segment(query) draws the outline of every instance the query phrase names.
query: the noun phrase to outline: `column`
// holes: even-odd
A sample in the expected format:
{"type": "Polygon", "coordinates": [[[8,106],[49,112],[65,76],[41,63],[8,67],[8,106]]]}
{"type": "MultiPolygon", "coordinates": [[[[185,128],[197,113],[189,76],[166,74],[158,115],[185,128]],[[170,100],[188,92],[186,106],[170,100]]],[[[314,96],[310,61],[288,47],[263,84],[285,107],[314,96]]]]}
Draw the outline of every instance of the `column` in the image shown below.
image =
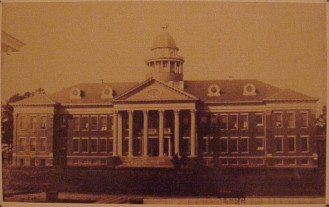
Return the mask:
{"type": "Polygon", "coordinates": [[[113,115],[113,156],[117,156],[118,154],[117,150],[118,148],[118,122],[117,124],[118,120],[118,114],[116,110],[113,115]]]}
{"type": "Polygon", "coordinates": [[[164,151],[164,111],[160,110],[158,111],[159,115],[159,157],[163,157],[164,151]]]}
{"type": "Polygon", "coordinates": [[[122,136],[123,138],[122,129],[122,116],[120,112],[118,112],[118,128],[117,126],[118,130],[117,132],[118,138],[118,156],[122,156],[122,147],[123,143],[122,136]]]}
{"type": "Polygon", "coordinates": [[[146,111],[143,111],[143,119],[144,123],[143,134],[143,155],[145,158],[148,154],[148,111],[144,110],[146,111]]]}
{"type": "Polygon", "coordinates": [[[195,157],[196,145],[196,140],[195,136],[196,132],[195,127],[196,127],[195,114],[195,110],[191,110],[190,112],[191,122],[191,133],[190,137],[191,147],[191,152],[190,156],[193,157],[195,157]]]}
{"type": "Polygon", "coordinates": [[[129,117],[129,124],[128,139],[128,156],[131,157],[133,156],[133,111],[128,111],[129,117]]]}
{"type": "Polygon", "coordinates": [[[174,153],[178,155],[179,155],[179,110],[175,110],[174,113],[174,147],[175,145],[174,149],[174,153]]]}

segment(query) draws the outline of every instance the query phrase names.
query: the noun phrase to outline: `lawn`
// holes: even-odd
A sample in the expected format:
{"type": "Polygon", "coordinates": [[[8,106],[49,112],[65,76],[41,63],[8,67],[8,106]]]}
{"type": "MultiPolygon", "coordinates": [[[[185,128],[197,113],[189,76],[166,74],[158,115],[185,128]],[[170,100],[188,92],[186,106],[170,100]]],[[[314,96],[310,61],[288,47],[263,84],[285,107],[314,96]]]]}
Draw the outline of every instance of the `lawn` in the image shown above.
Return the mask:
{"type": "Polygon", "coordinates": [[[312,169],[223,169],[220,173],[209,168],[196,170],[192,169],[182,169],[178,170],[166,168],[125,168],[117,169],[101,167],[92,168],[82,167],[56,167],[36,168],[25,167],[23,168],[3,167],[3,191],[5,197],[11,193],[18,192],[41,192],[52,191],[82,193],[103,194],[109,194],[118,195],[122,194],[147,195],[182,197],[186,196],[201,197],[207,196],[224,197],[245,197],[262,196],[266,197],[287,196],[324,196],[324,191],[325,181],[324,175],[325,171],[320,171],[312,169]]]}

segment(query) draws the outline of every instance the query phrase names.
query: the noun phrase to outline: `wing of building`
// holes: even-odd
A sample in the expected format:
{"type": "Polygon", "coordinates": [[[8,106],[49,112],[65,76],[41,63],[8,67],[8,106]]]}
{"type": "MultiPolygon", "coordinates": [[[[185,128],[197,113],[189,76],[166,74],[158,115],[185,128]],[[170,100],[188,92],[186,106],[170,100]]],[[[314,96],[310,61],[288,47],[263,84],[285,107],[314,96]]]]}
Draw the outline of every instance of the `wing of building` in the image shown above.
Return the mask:
{"type": "Polygon", "coordinates": [[[18,166],[41,166],[64,165],[74,166],[89,165],[113,165],[120,162],[122,166],[170,166],[174,155],[192,160],[203,159],[207,165],[212,165],[214,153],[220,159],[222,166],[257,167],[317,167],[316,143],[313,135],[315,122],[315,104],[318,99],[287,89],[282,89],[254,79],[229,80],[184,80],[183,75],[184,58],[178,55],[179,50],[172,36],[165,31],[156,37],[152,45],[150,58],[145,61],[149,70],[146,81],[139,83],[130,82],[112,83],[82,83],[49,95],[39,94],[27,99],[14,103],[14,164],[18,166]]]}

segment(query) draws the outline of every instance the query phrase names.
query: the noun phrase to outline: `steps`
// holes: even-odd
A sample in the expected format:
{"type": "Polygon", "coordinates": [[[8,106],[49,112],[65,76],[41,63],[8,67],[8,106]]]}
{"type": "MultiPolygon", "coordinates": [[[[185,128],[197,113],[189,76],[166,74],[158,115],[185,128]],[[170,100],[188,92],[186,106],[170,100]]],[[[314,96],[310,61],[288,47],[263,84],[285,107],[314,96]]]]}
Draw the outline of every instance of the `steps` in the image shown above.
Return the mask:
{"type": "Polygon", "coordinates": [[[173,159],[170,157],[161,157],[163,158],[155,157],[123,157],[121,158],[122,164],[117,167],[160,167],[169,168],[173,167],[173,165],[171,161],[173,159]]]}

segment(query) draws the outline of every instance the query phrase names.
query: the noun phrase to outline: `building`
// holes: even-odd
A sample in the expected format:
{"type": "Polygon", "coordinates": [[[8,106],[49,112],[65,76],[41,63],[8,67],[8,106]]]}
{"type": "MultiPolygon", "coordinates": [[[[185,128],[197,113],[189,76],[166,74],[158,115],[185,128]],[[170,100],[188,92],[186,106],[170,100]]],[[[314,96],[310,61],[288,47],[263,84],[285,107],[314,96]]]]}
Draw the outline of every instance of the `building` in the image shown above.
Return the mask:
{"type": "Polygon", "coordinates": [[[179,49],[169,32],[165,31],[153,40],[150,58],[145,61],[149,69],[148,78],[140,83],[129,82],[111,83],[78,84],[49,95],[39,94],[12,104],[14,108],[14,146],[13,163],[17,166],[41,166],[64,165],[73,166],[110,165],[119,160],[122,166],[171,166],[172,155],[185,156],[192,159],[201,156],[210,166],[213,155],[214,134],[209,130],[200,130],[199,126],[203,123],[204,126],[210,125],[212,116],[219,120],[219,156],[222,166],[257,167],[317,167],[316,141],[314,137],[315,118],[315,104],[318,99],[287,89],[282,89],[257,80],[250,79],[232,80],[204,80],[194,81],[184,80],[183,73],[184,58],[178,55],[179,49]]]}

